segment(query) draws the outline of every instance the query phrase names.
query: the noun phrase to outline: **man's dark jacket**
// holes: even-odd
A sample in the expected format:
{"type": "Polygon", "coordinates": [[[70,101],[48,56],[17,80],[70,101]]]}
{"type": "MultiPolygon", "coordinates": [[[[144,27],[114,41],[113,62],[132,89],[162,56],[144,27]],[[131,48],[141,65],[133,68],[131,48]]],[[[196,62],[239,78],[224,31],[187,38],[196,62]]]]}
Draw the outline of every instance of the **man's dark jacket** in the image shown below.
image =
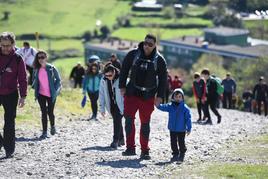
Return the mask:
{"type": "MultiPolygon", "coordinates": [[[[129,52],[124,59],[122,65],[121,72],[120,70],[119,88],[126,88],[126,95],[129,96],[134,96],[143,97],[144,99],[148,99],[155,96],[155,94],[159,97],[164,98],[164,96],[167,80],[167,68],[165,59],[160,55],[158,55],[157,64],[157,68],[158,84],[157,88],[152,90],[148,92],[142,91],[136,88],[133,84],[131,79],[130,79],[127,84],[127,79],[130,75],[131,68],[133,64],[133,61],[136,56],[138,52],[139,49],[141,53],[140,56],[142,58],[154,60],[154,58],[157,52],[156,48],[153,50],[150,56],[146,57],[144,53],[143,46],[143,42],[141,42],[138,47],[138,49],[135,49],[129,52]]],[[[138,75],[140,74],[135,74],[138,75]]]]}

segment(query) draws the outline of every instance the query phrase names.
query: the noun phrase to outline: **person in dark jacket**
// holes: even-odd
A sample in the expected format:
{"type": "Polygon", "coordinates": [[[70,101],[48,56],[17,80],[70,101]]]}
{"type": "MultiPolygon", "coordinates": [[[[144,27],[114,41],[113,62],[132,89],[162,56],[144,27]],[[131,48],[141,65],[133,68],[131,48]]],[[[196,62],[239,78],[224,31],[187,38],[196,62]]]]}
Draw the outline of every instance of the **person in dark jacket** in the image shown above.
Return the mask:
{"type": "Polygon", "coordinates": [[[231,74],[227,72],[226,77],[222,82],[223,87],[224,85],[223,101],[223,108],[228,109],[226,108],[231,109],[233,109],[234,108],[234,104],[232,103],[233,101],[233,97],[235,97],[236,89],[236,84],[235,80],[231,78],[231,74]]]}
{"type": "Polygon", "coordinates": [[[121,68],[121,64],[119,60],[120,59],[118,59],[116,54],[111,54],[110,61],[114,67],[115,67],[120,70],[121,68]]]}
{"type": "Polygon", "coordinates": [[[51,129],[50,127],[50,132],[51,136],[56,134],[54,110],[57,96],[59,95],[61,88],[61,81],[60,76],[58,71],[52,64],[48,63],[48,56],[46,52],[41,50],[39,50],[36,55],[34,61],[33,83],[32,86],[34,88],[35,92],[35,97],[38,101],[41,110],[42,116],[41,114],[42,128],[42,134],[39,139],[43,139],[47,138],[47,130],[48,116],[49,118],[50,123],[51,129]]]}
{"type": "Polygon", "coordinates": [[[197,122],[201,122],[202,118],[202,110],[203,112],[203,118],[205,121],[205,114],[204,105],[206,97],[206,84],[204,80],[200,77],[200,73],[196,72],[195,71],[194,77],[194,81],[192,87],[193,93],[196,101],[198,112],[199,117],[197,121],[197,122]]]}
{"type": "Polygon", "coordinates": [[[184,161],[185,153],[187,149],[185,143],[185,135],[190,135],[192,126],[191,121],[191,112],[189,107],[185,104],[184,99],[184,93],[182,89],[178,88],[179,89],[175,89],[172,95],[171,99],[171,103],[165,104],[160,104],[157,108],[162,111],[168,112],[169,114],[168,128],[170,131],[170,137],[172,153],[173,157],[172,156],[171,161],[178,161],[182,162],[184,161]],[[178,143],[179,145],[179,151],[178,148],[178,143]]]}
{"type": "Polygon", "coordinates": [[[120,74],[119,87],[121,90],[122,95],[125,95],[124,108],[124,116],[126,120],[125,124],[127,148],[122,154],[126,156],[132,155],[136,155],[135,146],[135,125],[134,121],[136,112],[139,110],[141,126],[140,133],[141,155],[141,159],[150,159],[148,141],[149,141],[150,127],[150,123],[151,115],[154,109],[154,103],[158,105],[160,104],[164,96],[167,79],[167,70],[166,63],[165,59],[161,56],[157,50],[156,45],[156,39],[155,35],[147,34],[144,41],[139,44],[138,48],[131,51],[127,54],[123,62],[120,74]],[[127,84],[127,79],[129,75],[130,72],[130,78],[127,84]]]}
{"type": "Polygon", "coordinates": [[[6,158],[14,157],[13,156],[15,149],[15,122],[17,106],[22,107],[25,105],[25,99],[27,95],[27,77],[25,64],[21,56],[15,53],[15,35],[11,32],[3,32],[0,36],[0,105],[2,105],[4,110],[4,129],[3,138],[0,133],[0,150],[3,146],[5,148],[6,158]],[[19,88],[19,94],[17,93],[19,88]]]}
{"type": "Polygon", "coordinates": [[[78,87],[76,86],[78,85],[80,89],[82,87],[82,83],[83,77],[85,73],[85,70],[79,61],[75,67],[73,67],[73,68],[70,75],[69,79],[72,80],[70,79],[74,79],[74,88],[78,87]]]}
{"type": "Polygon", "coordinates": [[[242,98],[244,106],[244,111],[251,112],[252,112],[252,104],[253,94],[251,90],[247,89],[243,92],[242,97],[242,98]]]}
{"type": "Polygon", "coordinates": [[[259,83],[255,85],[253,92],[253,96],[257,103],[258,114],[261,115],[261,108],[263,102],[264,108],[264,112],[266,117],[267,115],[267,106],[268,90],[268,85],[266,84],[263,76],[262,75],[259,79],[259,83]]]}
{"type": "Polygon", "coordinates": [[[217,123],[220,123],[222,118],[216,107],[218,101],[219,95],[217,92],[217,83],[215,79],[211,77],[210,72],[208,69],[203,69],[201,73],[201,74],[205,80],[206,84],[206,100],[205,105],[204,107],[206,112],[205,116],[208,118],[205,124],[212,124],[211,116],[210,115],[209,108],[207,107],[211,107],[210,108],[217,117],[217,123]]]}

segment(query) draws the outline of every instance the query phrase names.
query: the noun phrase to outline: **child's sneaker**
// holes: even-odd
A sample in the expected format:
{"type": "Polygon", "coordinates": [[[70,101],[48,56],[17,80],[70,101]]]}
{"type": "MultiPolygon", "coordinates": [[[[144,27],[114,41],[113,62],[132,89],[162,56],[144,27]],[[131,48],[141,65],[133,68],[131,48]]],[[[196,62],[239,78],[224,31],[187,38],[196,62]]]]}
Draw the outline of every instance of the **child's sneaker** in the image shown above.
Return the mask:
{"type": "Polygon", "coordinates": [[[144,151],[146,152],[142,151],[140,157],[141,160],[150,160],[151,158],[149,154],[149,151],[144,151]]]}
{"type": "Polygon", "coordinates": [[[50,131],[51,135],[55,135],[56,134],[56,130],[55,126],[52,126],[50,131]]]}
{"type": "Polygon", "coordinates": [[[177,153],[175,156],[174,154],[170,161],[173,162],[179,161],[179,155],[177,153]]]}

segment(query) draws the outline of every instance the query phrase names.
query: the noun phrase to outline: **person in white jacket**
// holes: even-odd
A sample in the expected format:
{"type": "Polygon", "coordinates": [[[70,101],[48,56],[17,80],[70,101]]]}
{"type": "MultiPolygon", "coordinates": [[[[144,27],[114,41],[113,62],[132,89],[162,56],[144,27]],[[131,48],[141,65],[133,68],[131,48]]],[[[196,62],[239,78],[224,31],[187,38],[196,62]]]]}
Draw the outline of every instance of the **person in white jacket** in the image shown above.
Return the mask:
{"type": "Polygon", "coordinates": [[[113,119],[113,123],[114,131],[113,140],[110,146],[110,147],[115,149],[119,146],[125,145],[123,132],[122,121],[124,108],[123,97],[120,92],[119,85],[119,70],[110,63],[109,63],[105,65],[104,70],[104,76],[101,80],[99,90],[99,97],[100,111],[103,117],[105,116],[105,109],[109,112],[113,119]]]}
{"type": "Polygon", "coordinates": [[[33,64],[35,57],[37,53],[37,50],[35,48],[31,47],[29,42],[23,42],[23,48],[21,48],[16,52],[21,55],[26,65],[26,69],[28,70],[30,76],[29,77],[29,78],[28,82],[30,86],[32,83],[33,68],[33,64]]]}

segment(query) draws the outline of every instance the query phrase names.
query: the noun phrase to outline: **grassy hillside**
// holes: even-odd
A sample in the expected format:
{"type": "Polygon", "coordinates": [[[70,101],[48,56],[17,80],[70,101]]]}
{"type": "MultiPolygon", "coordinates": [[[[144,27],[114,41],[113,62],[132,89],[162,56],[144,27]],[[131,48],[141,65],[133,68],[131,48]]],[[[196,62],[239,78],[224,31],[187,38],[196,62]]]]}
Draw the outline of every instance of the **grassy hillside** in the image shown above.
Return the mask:
{"type": "Polygon", "coordinates": [[[96,28],[96,20],[99,19],[106,25],[111,26],[114,24],[116,17],[129,11],[130,7],[127,2],[114,0],[97,0],[99,1],[91,0],[55,0],[16,0],[15,3],[0,3],[0,10],[1,16],[5,10],[11,12],[9,21],[0,21],[0,31],[12,31],[18,34],[33,33],[37,31],[41,34],[44,34],[52,36],[77,36],[88,30],[92,30],[96,28]]]}

